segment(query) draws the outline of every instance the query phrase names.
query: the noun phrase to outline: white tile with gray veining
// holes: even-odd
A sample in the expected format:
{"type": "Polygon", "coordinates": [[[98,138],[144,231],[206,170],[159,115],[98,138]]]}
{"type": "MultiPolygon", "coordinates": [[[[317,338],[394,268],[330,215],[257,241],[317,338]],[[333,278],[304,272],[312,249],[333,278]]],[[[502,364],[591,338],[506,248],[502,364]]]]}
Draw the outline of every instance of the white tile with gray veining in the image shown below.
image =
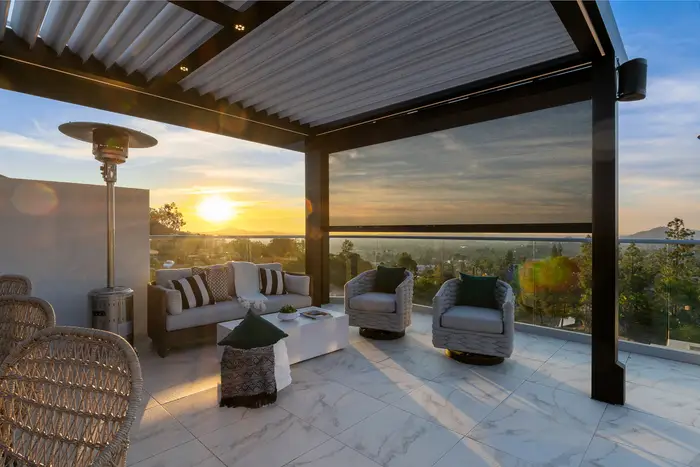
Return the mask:
{"type": "Polygon", "coordinates": [[[587,397],[525,381],[517,390],[493,411],[469,433],[469,437],[497,449],[531,462],[542,463],[551,463],[558,466],[578,466],[599,422],[605,408],[605,404],[592,400],[587,397]]]}
{"type": "Polygon", "coordinates": [[[274,407],[256,416],[250,416],[244,421],[225,427],[201,437],[200,441],[229,467],[281,467],[305,453],[327,441],[330,438],[319,430],[290,413],[278,407],[274,407]]]}
{"type": "Polygon", "coordinates": [[[474,377],[459,380],[458,385],[443,384],[430,381],[393,404],[393,405],[427,420],[441,425],[456,432],[466,435],[473,427],[485,417],[520,385],[520,381],[514,381],[510,387],[497,386],[473,373],[474,377]]]}
{"type": "Polygon", "coordinates": [[[650,387],[629,382],[626,384],[626,406],[630,408],[642,411],[684,424],[700,427],[700,391],[693,396],[686,393],[680,393],[661,389],[657,387],[650,387]]]}
{"type": "Polygon", "coordinates": [[[247,413],[252,413],[254,409],[219,407],[219,392],[217,388],[211,388],[168,403],[162,406],[193,434],[198,437],[237,422],[243,418],[247,413]]]}
{"type": "Polygon", "coordinates": [[[378,400],[330,380],[293,381],[291,386],[282,391],[278,395],[277,405],[332,436],[336,435],[360,421],[384,408],[386,404],[378,400]]]}
{"type": "Polygon", "coordinates": [[[188,442],[137,463],[133,467],[171,467],[175,466],[180,467],[225,467],[225,465],[209,451],[206,447],[196,440],[193,440],[188,442]]]}
{"type": "Polygon", "coordinates": [[[334,439],[331,439],[289,463],[284,467],[380,467],[380,465],[334,439]]]}
{"type": "Polygon", "coordinates": [[[670,460],[654,456],[645,451],[621,444],[618,444],[604,438],[596,436],[593,439],[587,451],[583,461],[580,467],[685,467],[685,464],[678,463],[670,460]]]}
{"type": "Polygon", "coordinates": [[[418,388],[427,381],[402,370],[390,367],[379,367],[335,376],[335,380],[342,384],[358,391],[387,403],[395,401],[403,397],[410,392],[418,388]]]}
{"type": "Polygon", "coordinates": [[[420,378],[431,379],[435,378],[446,371],[452,370],[457,363],[445,357],[445,355],[435,349],[412,348],[408,348],[398,352],[391,352],[391,356],[387,359],[381,362],[381,365],[403,370],[420,378]]]}
{"type": "Polygon", "coordinates": [[[627,381],[656,388],[665,391],[696,397],[700,392],[700,366],[637,354],[632,354],[626,363],[626,375],[627,381]]]}
{"type": "Polygon", "coordinates": [[[497,450],[466,437],[461,440],[442,458],[436,463],[434,467],[536,467],[536,465],[523,460],[502,451],[497,450]]]}
{"type": "Polygon", "coordinates": [[[431,466],[446,453],[461,439],[461,435],[394,407],[389,406],[381,411],[350,428],[335,438],[341,442],[385,467],[420,467],[431,466]]]}
{"type": "Polygon", "coordinates": [[[194,436],[188,431],[161,406],[155,406],[145,411],[140,421],[132,427],[130,434],[130,446],[127,458],[127,465],[131,465],[192,440],[194,436]]]}
{"type": "Polygon", "coordinates": [[[652,455],[668,459],[695,467],[700,467],[700,429],[671,421],[657,416],[618,406],[608,406],[595,434],[619,444],[623,444],[652,455]]]}
{"type": "Polygon", "coordinates": [[[520,356],[531,359],[538,360],[543,362],[547,360],[558,350],[563,346],[566,341],[549,337],[532,334],[516,333],[514,339],[514,348],[513,353],[520,356]]]}
{"type": "Polygon", "coordinates": [[[574,393],[585,395],[590,395],[591,389],[591,356],[587,354],[568,350],[560,349],[533,374],[528,379],[529,381],[574,393]]]}

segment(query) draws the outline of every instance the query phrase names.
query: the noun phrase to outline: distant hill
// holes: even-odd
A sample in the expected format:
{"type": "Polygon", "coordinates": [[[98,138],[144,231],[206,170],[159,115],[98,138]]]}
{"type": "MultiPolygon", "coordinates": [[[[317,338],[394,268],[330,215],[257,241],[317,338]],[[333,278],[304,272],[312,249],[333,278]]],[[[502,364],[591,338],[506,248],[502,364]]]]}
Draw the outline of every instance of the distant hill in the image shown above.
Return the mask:
{"type": "MultiPolygon", "coordinates": [[[[270,231],[249,231],[241,229],[221,229],[223,230],[208,232],[202,232],[203,235],[220,236],[235,236],[239,235],[243,236],[250,235],[268,235],[272,236],[283,235],[278,232],[270,231]]],[[[156,221],[152,220],[150,222],[150,235],[198,235],[199,233],[184,231],[176,231],[156,221]]]]}
{"type": "MultiPolygon", "coordinates": [[[[625,236],[620,236],[626,238],[649,239],[665,239],[667,227],[663,226],[659,226],[645,231],[641,231],[634,234],[625,236]]],[[[695,230],[695,237],[696,239],[700,238],[700,231],[695,230]]]]}

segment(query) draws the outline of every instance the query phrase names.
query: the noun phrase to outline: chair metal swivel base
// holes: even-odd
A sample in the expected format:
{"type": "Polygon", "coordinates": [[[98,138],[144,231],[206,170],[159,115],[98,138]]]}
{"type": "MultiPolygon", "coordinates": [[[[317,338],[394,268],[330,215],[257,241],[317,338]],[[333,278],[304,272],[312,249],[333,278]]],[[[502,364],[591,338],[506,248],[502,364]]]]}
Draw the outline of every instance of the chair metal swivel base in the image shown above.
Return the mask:
{"type": "Polygon", "coordinates": [[[361,336],[369,339],[382,340],[392,340],[401,338],[405,336],[405,331],[390,331],[368,328],[360,327],[359,332],[361,336]]]}
{"type": "Polygon", "coordinates": [[[504,361],[504,357],[499,357],[467,352],[457,351],[447,349],[449,350],[445,350],[445,354],[452,359],[458,362],[468,364],[483,366],[491,366],[499,364],[504,361]]]}

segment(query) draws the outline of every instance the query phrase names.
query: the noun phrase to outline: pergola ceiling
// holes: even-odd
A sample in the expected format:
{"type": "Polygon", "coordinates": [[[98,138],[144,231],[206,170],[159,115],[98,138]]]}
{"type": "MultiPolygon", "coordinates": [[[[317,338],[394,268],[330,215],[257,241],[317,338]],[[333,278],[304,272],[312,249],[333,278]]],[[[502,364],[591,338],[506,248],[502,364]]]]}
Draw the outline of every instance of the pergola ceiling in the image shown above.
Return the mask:
{"type": "Polygon", "coordinates": [[[209,1],[59,0],[16,1],[0,0],[0,57],[36,62],[48,68],[97,74],[156,95],[168,88],[167,98],[305,136],[373,116],[406,103],[420,102],[446,93],[545,64],[580,64],[590,60],[592,39],[576,2],[518,1],[285,1],[270,2],[246,0],[209,1]],[[55,56],[48,57],[41,47],[50,49],[55,56]],[[572,35],[572,23],[580,33],[572,35]],[[19,40],[27,50],[16,47],[19,40]]]}
{"type": "Polygon", "coordinates": [[[179,83],[186,89],[195,88],[202,93],[212,93],[218,98],[222,98],[313,126],[321,125],[494,75],[575,53],[577,49],[549,1],[485,2],[295,2],[179,83]]]}

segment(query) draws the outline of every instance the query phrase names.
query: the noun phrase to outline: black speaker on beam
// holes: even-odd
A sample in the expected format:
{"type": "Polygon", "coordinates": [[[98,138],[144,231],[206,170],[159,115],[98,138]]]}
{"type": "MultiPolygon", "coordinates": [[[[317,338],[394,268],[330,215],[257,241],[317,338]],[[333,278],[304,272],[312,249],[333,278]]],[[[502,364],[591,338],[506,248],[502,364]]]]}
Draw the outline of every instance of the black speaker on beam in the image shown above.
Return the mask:
{"type": "Polygon", "coordinates": [[[642,58],[637,58],[628,61],[618,67],[619,76],[618,100],[625,102],[643,100],[646,96],[647,70],[647,60],[642,58]]]}

